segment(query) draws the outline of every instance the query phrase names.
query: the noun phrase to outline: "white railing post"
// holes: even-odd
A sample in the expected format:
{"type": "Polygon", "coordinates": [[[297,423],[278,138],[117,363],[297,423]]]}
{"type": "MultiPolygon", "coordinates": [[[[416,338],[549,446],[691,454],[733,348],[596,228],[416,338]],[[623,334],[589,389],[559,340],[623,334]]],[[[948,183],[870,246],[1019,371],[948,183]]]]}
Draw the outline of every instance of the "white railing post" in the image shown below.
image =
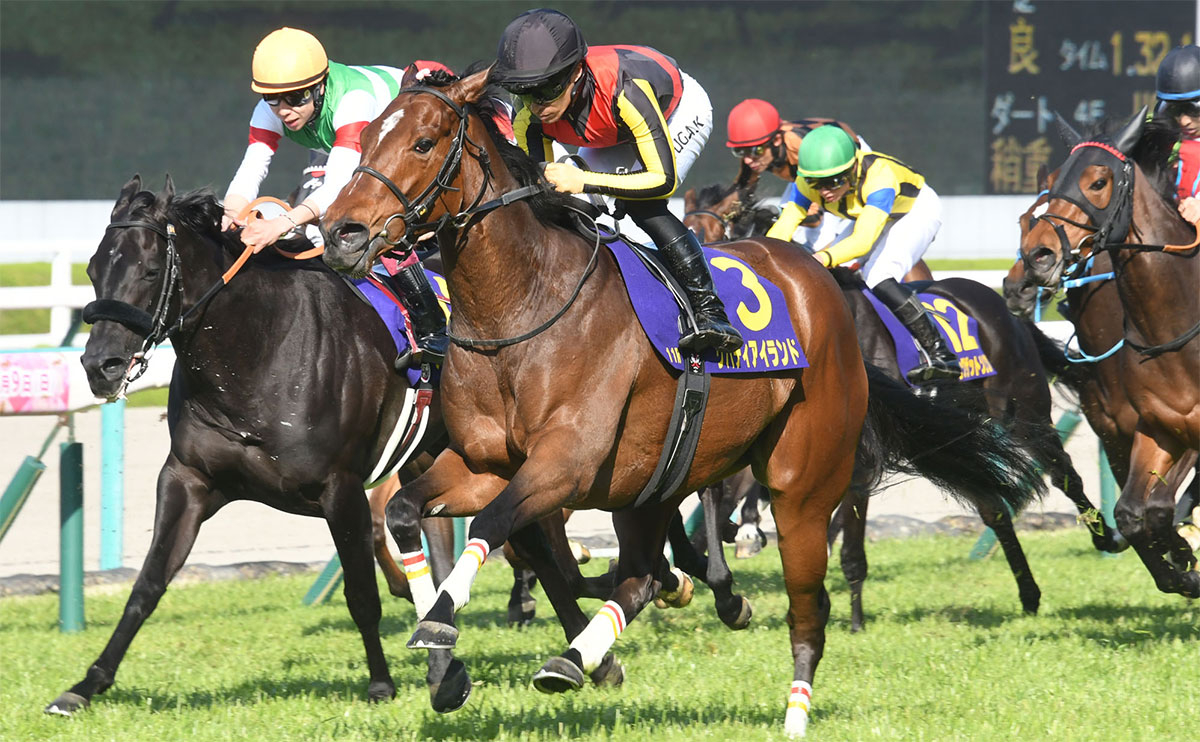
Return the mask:
{"type": "MultiPolygon", "coordinates": [[[[62,296],[66,294],[72,285],[72,255],[70,250],[62,249],[55,253],[51,263],[51,277],[50,284],[56,296],[62,296]]],[[[51,308],[50,327],[50,335],[54,343],[60,342],[65,336],[70,328],[72,307],[59,304],[51,308]]]]}

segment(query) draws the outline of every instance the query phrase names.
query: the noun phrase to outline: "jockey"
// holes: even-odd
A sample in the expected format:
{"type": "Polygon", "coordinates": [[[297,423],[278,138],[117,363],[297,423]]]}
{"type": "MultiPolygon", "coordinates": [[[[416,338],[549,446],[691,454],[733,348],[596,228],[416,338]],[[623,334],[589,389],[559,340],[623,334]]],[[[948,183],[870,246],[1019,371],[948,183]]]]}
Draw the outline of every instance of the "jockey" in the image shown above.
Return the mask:
{"type": "MultiPolygon", "coordinates": [[[[796,178],[798,153],[803,137],[816,128],[827,124],[841,127],[865,151],[871,151],[867,143],[844,122],[825,118],[807,118],[794,121],[783,121],[774,105],[761,99],[745,99],[731,110],[727,122],[728,139],[726,145],[741,164],[736,184],[743,186],[766,171],[791,184],[796,178]]],[[[804,232],[803,241],[815,250],[825,246],[847,226],[844,220],[833,215],[823,215],[819,213],[805,218],[800,225],[804,232]]]]}
{"type": "Polygon", "coordinates": [[[780,217],[767,236],[786,240],[805,216],[821,207],[851,221],[849,226],[832,245],[813,254],[827,268],[867,255],[862,271],[866,284],[909,330],[922,348],[923,362],[908,374],[912,383],[959,377],[962,373],[955,356],[914,291],[900,280],[932,243],[941,225],[941,207],[937,195],[920,174],[892,157],[878,152],[867,153],[857,148],[849,133],[837,126],[821,126],[806,136],[798,153],[796,182],[790,187],[780,217]]]}
{"type": "Polygon", "coordinates": [[[681,337],[679,346],[697,351],[710,347],[730,352],[743,345],[739,333],[730,323],[716,291],[698,239],[668,209],[668,201],[699,155],[712,129],[711,105],[705,91],[670,58],[651,48],[625,45],[588,47],[574,21],[556,10],[538,9],[521,14],[507,26],[500,41],[490,79],[518,97],[513,129],[518,145],[533,158],[546,162],[544,176],[558,192],[613,195],[635,223],[654,241],[665,266],[681,282],[694,311],[697,329],[681,337]],[[589,170],[551,161],[553,142],[579,146],[579,153],[589,170]]]}
{"type": "Polygon", "coordinates": [[[1179,213],[1190,223],[1200,222],[1200,47],[1189,45],[1173,48],[1163,59],[1156,73],[1156,91],[1159,104],[1157,109],[1158,115],[1171,119],[1181,130],[1181,140],[1177,149],[1177,161],[1176,183],[1179,213]]]}
{"type": "MultiPolygon", "coordinates": [[[[263,95],[252,113],[249,131],[249,144],[224,198],[223,229],[244,226],[241,241],[257,253],[289,232],[310,223],[315,224],[350,179],[361,158],[360,134],[365,127],[385,109],[403,86],[414,83],[434,69],[450,71],[438,62],[417,61],[404,70],[382,66],[349,66],[328,60],[322,44],[306,31],[284,27],[269,34],[258,44],[253,56],[251,90],[263,95]],[[310,169],[316,168],[322,154],[327,154],[322,181],[308,180],[296,209],[272,219],[262,219],[242,226],[235,216],[257,196],[281,137],[286,137],[314,152],[310,169]]],[[[392,280],[412,322],[418,348],[405,362],[439,361],[444,357],[447,345],[445,315],[415,254],[401,263],[392,280]]]]}

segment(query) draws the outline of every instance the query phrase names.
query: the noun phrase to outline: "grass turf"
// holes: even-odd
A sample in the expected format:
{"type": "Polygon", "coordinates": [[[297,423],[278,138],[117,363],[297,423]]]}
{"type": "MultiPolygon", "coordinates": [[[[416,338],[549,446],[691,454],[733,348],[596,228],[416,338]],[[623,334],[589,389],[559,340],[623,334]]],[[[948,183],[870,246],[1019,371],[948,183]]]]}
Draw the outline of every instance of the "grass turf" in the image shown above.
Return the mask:
{"type": "MultiPolygon", "coordinates": [[[[476,686],[465,708],[444,716],[430,710],[423,679],[425,654],[403,648],[413,626],[411,606],[385,597],[382,633],[398,692],[395,702],[374,706],[365,701],[367,679],[362,646],[339,592],[327,606],[305,607],[299,603],[313,576],[198,584],[170,590],[135,641],[111,691],[96,698],[92,709],[70,720],[43,716],[41,708],[80,678],[107,641],[127,594],[126,588],[88,593],[86,632],[59,635],[54,595],[0,600],[0,654],[5,712],[0,718],[0,740],[390,740],[780,740],[791,667],[778,553],[770,548],[762,556],[734,564],[738,586],[754,603],[755,617],[746,632],[730,632],[716,619],[705,587],[685,610],[646,609],[615,645],[628,676],[624,687],[547,697],[529,688],[529,678],[546,658],[565,649],[563,637],[539,589],[539,619],[523,632],[504,627],[509,571],[499,564],[487,564],[460,619],[458,654],[467,664],[476,686]]],[[[1195,603],[1159,593],[1132,552],[1110,560],[1092,552],[1081,529],[1022,536],[1044,596],[1040,616],[1022,615],[1011,576],[1002,560],[967,561],[971,538],[942,537],[884,541],[870,545],[871,575],[866,586],[867,630],[854,636],[848,632],[848,592],[835,563],[827,580],[834,604],[824,659],[816,676],[811,740],[1194,740],[1196,660],[1200,657],[1200,611],[1195,603]]]]}

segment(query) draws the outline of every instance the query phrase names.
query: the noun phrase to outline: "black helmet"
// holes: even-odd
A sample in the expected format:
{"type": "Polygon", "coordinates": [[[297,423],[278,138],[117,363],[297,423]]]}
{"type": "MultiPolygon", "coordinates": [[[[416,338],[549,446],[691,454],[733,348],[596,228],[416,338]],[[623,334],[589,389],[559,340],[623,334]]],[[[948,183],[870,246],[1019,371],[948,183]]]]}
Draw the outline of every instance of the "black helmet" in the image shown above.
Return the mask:
{"type": "Polygon", "coordinates": [[[519,94],[542,86],[560,76],[567,75],[587,54],[587,45],[580,30],[568,16],[553,9],[536,9],[525,12],[510,22],[503,33],[498,46],[496,63],[491,72],[491,80],[512,92],[519,94]]]}
{"type": "Polygon", "coordinates": [[[1162,101],[1184,101],[1200,98],[1200,47],[1193,45],[1175,47],[1163,59],[1158,68],[1156,76],[1156,91],[1158,99],[1162,101]]]}

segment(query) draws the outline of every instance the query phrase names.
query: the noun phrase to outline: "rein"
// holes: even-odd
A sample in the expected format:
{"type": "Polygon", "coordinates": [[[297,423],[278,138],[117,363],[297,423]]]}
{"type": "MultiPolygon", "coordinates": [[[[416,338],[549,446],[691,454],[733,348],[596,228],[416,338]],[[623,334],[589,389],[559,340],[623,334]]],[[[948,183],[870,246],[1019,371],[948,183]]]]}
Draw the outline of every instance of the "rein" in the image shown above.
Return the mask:
{"type": "Polygon", "coordinates": [[[721,224],[725,238],[728,238],[730,234],[730,221],[725,217],[711,210],[705,209],[695,209],[684,214],[683,219],[685,220],[690,216],[696,215],[707,216],[714,218],[721,224]]]}

